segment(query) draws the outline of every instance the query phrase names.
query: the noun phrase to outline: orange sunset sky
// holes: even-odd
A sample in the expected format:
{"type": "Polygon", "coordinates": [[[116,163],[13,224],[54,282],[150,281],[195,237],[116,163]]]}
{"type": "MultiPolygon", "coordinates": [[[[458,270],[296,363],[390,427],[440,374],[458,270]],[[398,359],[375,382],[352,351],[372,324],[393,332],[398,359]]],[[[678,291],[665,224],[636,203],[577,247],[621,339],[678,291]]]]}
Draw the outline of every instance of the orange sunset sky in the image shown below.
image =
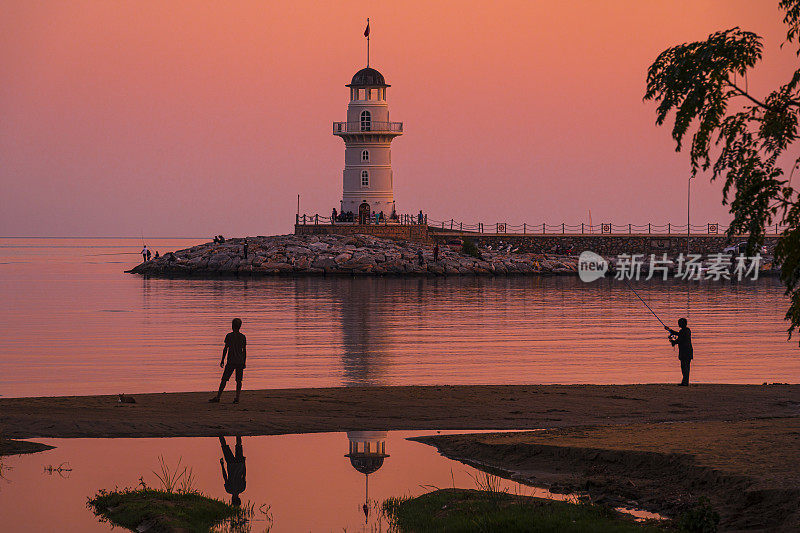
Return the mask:
{"type": "MultiPolygon", "coordinates": [[[[327,214],[341,199],[344,144],[331,134],[331,122],[345,119],[350,77],[365,64],[364,20],[371,17],[371,64],[386,76],[392,120],[405,122],[405,134],[393,142],[394,189],[399,213],[423,210],[433,219],[540,224],[588,222],[589,209],[595,223],[685,223],[688,155],[675,153],[668,129],[654,126],[654,104],[642,102],[647,68],[662,49],[738,25],[765,37],[765,60],[748,81],[756,95],[788,78],[798,61],[792,49],[779,50],[785,32],[775,0],[687,0],[448,2],[351,2],[51,1],[5,0],[0,7],[0,236],[195,236],[288,233],[292,228],[298,192],[305,212],[327,214]]],[[[727,209],[720,205],[720,186],[702,177],[693,183],[692,223],[728,222],[727,209]]]]}

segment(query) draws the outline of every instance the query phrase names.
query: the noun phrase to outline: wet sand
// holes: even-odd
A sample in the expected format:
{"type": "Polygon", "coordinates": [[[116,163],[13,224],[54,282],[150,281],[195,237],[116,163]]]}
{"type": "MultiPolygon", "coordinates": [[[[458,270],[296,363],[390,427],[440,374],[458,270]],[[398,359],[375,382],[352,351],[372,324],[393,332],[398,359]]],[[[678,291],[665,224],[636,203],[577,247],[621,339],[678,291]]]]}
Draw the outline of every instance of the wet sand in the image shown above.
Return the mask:
{"type": "Polygon", "coordinates": [[[686,421],[727,421],[759,418],[800,416],[800,385],[696,385],[686,388],[673,384],[606,386],[596,385],[368,387],[243,391],[241,404],[232,405],[233,392],[226,392],[220,405],[207,403],[213,392],[175,393],[135,395],[136,404],[119,404],[117,396],[10,398],[0,399],[0,435],[6,438],[61,437],[149,437],[212,436],[220,434],[257,435],[351,430],[524,429],[686,421]]]}
{"type": "Polygon", "coordinates": [[[638,507],[670,516],[678,516],[705,495],[722,517],[722,530],[800,531],[800,472],[797,467],[800,456],[800,417],[733,421],[684,422],[579,428],[563,428],[539,432],[422,437],[415,439],[435,446],[445,455],[474,465],[497,470],[507,477],[564,492],[587,491],[595,501],[638,507]]]}
{"type": "Polygon", "coordinates": [[[40,443],[0,438],[0,457],[8,455],[15,455],[35,453],[53,448],[53,446],[47,445],[40,443]]]}

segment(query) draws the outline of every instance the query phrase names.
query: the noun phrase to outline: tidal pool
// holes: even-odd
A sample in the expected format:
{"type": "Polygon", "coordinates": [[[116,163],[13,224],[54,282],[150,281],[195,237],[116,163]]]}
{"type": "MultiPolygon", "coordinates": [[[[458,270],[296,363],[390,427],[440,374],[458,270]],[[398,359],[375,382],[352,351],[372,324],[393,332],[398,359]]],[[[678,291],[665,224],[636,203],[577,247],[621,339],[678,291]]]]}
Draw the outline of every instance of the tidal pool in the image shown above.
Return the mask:
{"type": "MultiPolygon", "coordinates": [[[[477,488],[487,474],[459,462],[440,456],[435,448],[405,439],[409,437],[438,432],[376,431],[347,432],[249,437],[241,437],[241,454],[237,454],[237,437],[223,437],[231,455],[227,455],[219,438],[68,439],[34,439],[57,448],[35,454],[3,457],[3,477],[0,481],[0,513],[3,531],[110,531],[111,526],[98,520],[85,504],[99,490],[138,486],[143,480],[149,487],[160,488],[161,484],[155,473],[161,473],[160,458],[174,471],[179,461],[191,471],[194,488],[211,497],[231,502],[231,492],[244,488],[239,495],[244,506],[252,506],[254,516],[250,530],[260,532],[271,526],[270,531],[386,531],[387,525],[378,508],[385,498],[409,495],[415,496],[437,488],[477,488]],[[244,469],[232,463],[242,457],[244,469]]],[[[512,493],[562,499],[568,497],[500,478],[499,487],[512,493]]]]}

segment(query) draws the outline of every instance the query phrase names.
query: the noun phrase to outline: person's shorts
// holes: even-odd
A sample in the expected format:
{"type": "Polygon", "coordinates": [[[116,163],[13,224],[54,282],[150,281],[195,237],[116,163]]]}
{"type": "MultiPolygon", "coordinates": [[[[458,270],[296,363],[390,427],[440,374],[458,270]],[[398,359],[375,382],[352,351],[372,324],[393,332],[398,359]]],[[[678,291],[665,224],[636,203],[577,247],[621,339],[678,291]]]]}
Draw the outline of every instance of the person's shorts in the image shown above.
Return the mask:
{"type": "Polygon", "coordinates": [[[227,382],[235,370],[235,380],[242,383],[243,377],[244,366],[238,366],[226,364],[223,371],[222,380],[223,382],[227,382]]]}

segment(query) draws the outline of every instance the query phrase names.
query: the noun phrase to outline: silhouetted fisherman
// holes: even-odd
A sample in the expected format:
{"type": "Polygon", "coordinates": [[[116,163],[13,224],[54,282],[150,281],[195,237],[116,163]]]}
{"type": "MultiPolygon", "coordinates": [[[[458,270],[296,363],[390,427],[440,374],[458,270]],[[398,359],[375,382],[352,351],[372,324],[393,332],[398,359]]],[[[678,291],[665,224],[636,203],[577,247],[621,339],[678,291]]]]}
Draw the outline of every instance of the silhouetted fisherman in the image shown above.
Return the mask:
{"type": "Polygon", "coordinates": [[[681,365],[681,370],[683,378],[680,386],[689,386],[690,364],[693,358],[693,349],[691,339],[691,331],[687,325],[688,323],[686,318],[679,318],[678,325],[680,329],[676,331],[666,326],[664,327],[670,334],[669,340],[673,346],[677,345],[679,349],[679,358],[681,365]]]}
{"type": "Polygon", "coordinates": [[[219,436],[223,456],[220,461],[225,490],[232,496],[231,505],[238,507],[242,504],[239,495],[246,489],[246,459],[243,454],[242,440],[241,436],[236,436],[235,455],[227,444],[224,436],[219,436]]]}
{"type": "Polygon", "coordinates": [[[437,241],[434,246],[433,253],[433,260],[434,262],[438,262],[439,250],[439,245],[437,241]]]}
{"type": "Polygon", "coordinates": [[[146,253],[146,259],[147,261],[151,260],[151,251],[148,249],[146,253]]]}
{"type": "Polygon", "coordinates": [[[147,261],[147,256],[149,252],[146,245],[144,245],[142,250],[141,253],[143,258],[143,262],[147,261]]]}
{"type": "Polygon", "coordinates": [[[246,359],[246,337],[239,331],[243,322],[238,318],[234,318],[232,322],[232,332],[228,333],[225,338],[225,344],[222,355],[220,366],[224,368],[217,395],[209,400],[209,402],[218,403],[226,385],[232,374],[235,372],[236,386],[236,394],[233,403],[239,403],[240,394],[242,389],[243,371],[245,367],[246,359]],[[227,364],[224,362],[227,354],[227,364]]]}

